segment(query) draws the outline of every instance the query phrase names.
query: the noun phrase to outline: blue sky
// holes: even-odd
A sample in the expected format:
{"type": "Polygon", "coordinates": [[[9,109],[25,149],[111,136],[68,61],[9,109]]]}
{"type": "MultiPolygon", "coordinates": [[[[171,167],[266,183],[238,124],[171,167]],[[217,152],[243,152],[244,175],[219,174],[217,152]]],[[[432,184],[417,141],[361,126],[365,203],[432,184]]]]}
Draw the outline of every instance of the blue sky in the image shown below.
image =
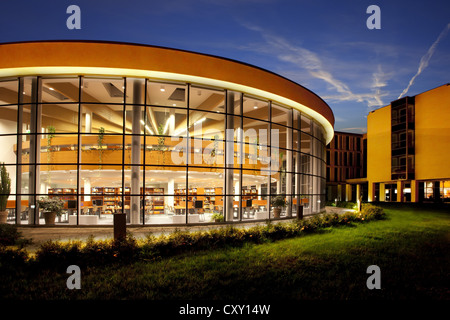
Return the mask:
{"type": "Polygon", "coordinates": [[[388,104],[402,95],[414,95],[450,82],[450,2],[446,0],[408,1],[400,0],[343,0],[339,1],[319,0],[314,1],[252,0],[172,0],[157,1],[131,0],[126,1],[110,0],[49,0],[4,1],[0,13],[0,42],[66,39],[101,40],[128,42],[163,46],[217,55],[255,65],[282,75],[306,87],[321,96],[332,108],[336,119],[335,130],[360,133],[366,131],[366,117],[369,111],[388,104]],[[81,30],[69,30],[66,26],[66,8],[73,3],[81,8],[81,30]],[[381,8],[381,29],[370,30],[366,27],[367,7],[374,4],[381,8]]]}

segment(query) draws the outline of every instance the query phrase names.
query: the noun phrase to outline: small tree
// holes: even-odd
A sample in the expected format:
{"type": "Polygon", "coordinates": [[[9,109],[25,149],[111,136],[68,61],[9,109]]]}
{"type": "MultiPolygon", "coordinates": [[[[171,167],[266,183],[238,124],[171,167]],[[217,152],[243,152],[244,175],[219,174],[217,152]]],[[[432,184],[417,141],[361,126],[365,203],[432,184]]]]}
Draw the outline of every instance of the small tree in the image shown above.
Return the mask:
{"type": "Polygon", "coordinates": [[[164,165],[165,161],[165,155],[164,151],[165,147],[165,137],[163,136],[164,134],[164,129],[163,125],[159,125],[158,130],[158,143],[157,150],[159,150],[161,154],[162,162],[164,165]]]}
{"type": "Polygon", "coordinates": [[[1,180],[0,185],[0,211],[6,211],[8,197],[9,197],[11,189],[11,181],[8,173],[4,165],[4,163],[2,163],[0,169],[0,176],[1,180]]]}
{"type": "Polygon", "coordinates": [[[51,169],[52,169],[51,164],[53,161],[53,152],[55,148],[52,144],[52,140],[55,136],[55,134],[56,130],[54,126],[48,126],[47,129],[48,132],[47,137],[47,181],[49,184],[51,179],[50,175],[51,169]]]}
{"type": "Polygon", "coordinates": [[[99,169],[102,169],[102,158],[103,154],[104,138],[105,129],[104,127],[100,127],[97,139],[98,148],[99,160],[99,169]]]}

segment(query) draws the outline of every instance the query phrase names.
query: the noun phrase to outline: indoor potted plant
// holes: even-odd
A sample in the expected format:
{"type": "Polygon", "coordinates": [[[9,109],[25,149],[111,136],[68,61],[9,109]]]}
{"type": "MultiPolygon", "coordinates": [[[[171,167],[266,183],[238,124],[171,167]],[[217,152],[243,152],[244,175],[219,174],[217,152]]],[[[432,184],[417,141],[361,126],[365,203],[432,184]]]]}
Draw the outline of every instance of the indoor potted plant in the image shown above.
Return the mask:
{"type": "Polygon", "coordinates": [[[274,218],[279,218],[283,207],[286,207],[287,203],[284,197],[284,196],[279,195],[275,197],[274,196],[271,200],[271,203],[274,208],[274,218]]]}
{"type": "Polygon", "coordinates": [[[50,225],[54,225],[55,223],[55,218],[56,216],[60,216],[64,207],[64,202],[62,199],[58,198],[53,198],[45,197],[37,201],[40,208],[42,208],[45,221],[45,224],[50,225]]]}
{"type": "Polygon", "coordinates": [[[217,222],[223,222],[224,220],[224,216],[220,213],[214,213],[211,217],[212,221],[217,222]]]}
{"type": "Polygon", "coordinates": [[[7,221],[8,212],[6,209],[7,205],[7,201],[10,194],[10,190],[11,182],[9,175],[4,165],[4,163],[2,163],[0,169],[0,180],[1,178],[0,185],[0,223],[6,223],[7,221]]]}

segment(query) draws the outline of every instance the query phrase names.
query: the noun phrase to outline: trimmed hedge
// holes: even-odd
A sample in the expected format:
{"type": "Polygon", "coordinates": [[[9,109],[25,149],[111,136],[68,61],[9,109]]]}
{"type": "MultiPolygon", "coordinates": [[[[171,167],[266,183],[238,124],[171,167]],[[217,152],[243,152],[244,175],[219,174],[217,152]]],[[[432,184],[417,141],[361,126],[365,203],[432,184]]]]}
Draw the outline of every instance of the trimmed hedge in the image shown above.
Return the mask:
{"type": "Polygon", "coordinates": [[[86,242],[78,241],[72,241],[63,243],[58,241],[49,241],[41,245],[32,261],[45,268],[67,268],[68,265],[75,264],[81,267],[119,263],[129,263],[139,260],[153,261],[153,260],[185,253],[190,253],[201,250],[208,250],[220,248],[241,246],[246,243],[260,244],[269,241],[295,237],[314,232],[320,229],[359,222],[381,219],[385,216],[383,209],[365,203],[360,213],[328,214],[318,215],[305,219],[279,223],[268,222],[267,224],[255,226],[248,228],[238,228],[231,226],[205,231],[191,232],[176,231],[170,234],[158,236],[149,235],[144,239],[137,240],[128,234],[126,238],[121,240],[95,240],[91,237],[86,242]]]}
{"type": "Polygon", "coordinates": [[[342,208],[351,209],[355,209],[357,208],[357,204],[356,202],[344,201],[327,201],[326,204],[326,206],[330,206],[342,208]]]}
{"type": "Polygon", "coordinates": [[[18,230],[17,225],[13,224],[0,224],[0,246],[9,246],[16,245],[20,247],[23,247],[31,243],[31,239],[26,239],[22,237],[22,233],[18,230]]]}

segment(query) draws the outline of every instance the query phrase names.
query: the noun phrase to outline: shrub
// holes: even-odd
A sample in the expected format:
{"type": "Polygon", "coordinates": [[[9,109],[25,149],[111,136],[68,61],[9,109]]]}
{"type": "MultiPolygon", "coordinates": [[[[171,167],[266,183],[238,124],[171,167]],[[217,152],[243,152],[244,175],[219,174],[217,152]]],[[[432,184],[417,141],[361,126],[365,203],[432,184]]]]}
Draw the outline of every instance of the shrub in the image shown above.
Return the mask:
{"type": "Polygon", "coordinates": [[[22,238],[22,234],[18,229],[16,225],[10,224],[0,224],[0,246],[8,246],[17,245],[21,248],[31,243],[31,239],[28,239],[22,238]]]}
{"type": "Polygon", "coordinates": [[[383,208],[374,205],[369,203],[363,203],[362,206],[361,211],[361,215],[365,217],[365,220],[382,219],[386,216],[385,215],[383,208]]]}
{"type": "Polygon", "coordinates": [[[11,272],[18,268],[23,267],[29,259],[28,254],[24,249],[11,248],[0,246],[0,272],[11,272]]]}
{"type": "Polygon", "coordinates": [[[124,263],[131,262],[137,259],[140,254],[140,249],[136,240],[128,234],[126,238],[118,240],[106,240],[94,241],[91,236],[86,243],[79,241],[60,242],[58,241],[47,241],[37,250],[35,258],[38,263],[43,267],[64,268],[72,264],[80,266],[90,266],[108,264],[117,262],[124,263]]]}
{"type": "Polygon", "coordinates": [[[10,224],[0,224],[0,245],[6,246],[10,245],[14,245],[21,235],[17,229],[18,228],[14,225],[10,224]]]}
{"type": "Polygon", "coordinates": [[[151,260],[194,251],[215,249],[230,246],[234,247],[249,243],[259,243],[297,236],[302,234],[314,232],[319,229],[342,225],[347,225],[351,223],[378,219],[382,219],[384,215],[383,209],[369,204],[364,204],[361,213],[349,212],[342,214],[333,213],[313,216],[307,219],[275,224],[270,222],[264,225],[260,225],[247,228],[238,228],[231,226],[205,231],[189,232],[176,231],[169,234],[157,237],[149,235],[143,240],[138,241],[129,234],[125,239],[96,241],[91,236],[85,244],[79,241],[64,243],[51,241],[44,243],[36,253],[36,261],[44,267],[59,268],[65,268],[69,265],[74,264],[81,266],[103,265],[113,263],[129,263],[139,259],[151,260]]]}
{"type": "Polygon", "coordinates": [[[51,241],[51,240],[42,244],[36,252],[35,259],[38,264],[43,267],[50,267],[58,269],[63,268],[73,264],[78,265],[82,264],[82,257],[80,248],[82,244],[81,241],[73,241],[65,243],[58,241],[51,241]]]}

